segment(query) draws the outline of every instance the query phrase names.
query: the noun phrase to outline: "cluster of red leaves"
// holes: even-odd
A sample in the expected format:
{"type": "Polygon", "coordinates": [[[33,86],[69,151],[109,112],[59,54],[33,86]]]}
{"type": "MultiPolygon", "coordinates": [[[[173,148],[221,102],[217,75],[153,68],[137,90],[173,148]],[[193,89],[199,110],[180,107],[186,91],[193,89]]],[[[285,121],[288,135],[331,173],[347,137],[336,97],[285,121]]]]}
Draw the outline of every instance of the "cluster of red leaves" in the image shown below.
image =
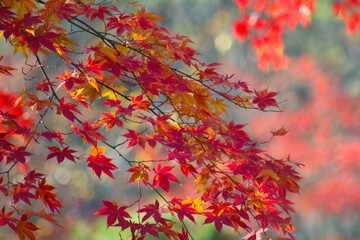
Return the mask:
{"type": "MultiPolygon", "coordinates": [[[[55,187],[46,183],[45,175],[31,171],[23,178],[24,182],[11,183],[9,173],[16,164],[31,164],[31,142],[45,143],[43,149],[49,152],[45,160],[55,159],[60,165],[67,159],[73,162],[84,160],[99,179],[104,174],[115,180],[114,171],[118,171],[114,160],[105,155],[107,149],[120,156],[116,161],[123,161],[129,165],[129,183],[140,181],[151,191],[155,191],[161,201],[155,200],[155,204],[138,205],[139,200],[126,204],[102,200],[105,206],[95,214],[107,216],[107,227],[120,227],[121,231],[130,228],[132,239],[143,239],[148,235],[159,237],[161,232],[169,239],[186,239],[193,238],[183,222],[187,219],[195,223],[197,218],[204,218],[204,224],[213,223],[219,234],[224,225],[232,228],[240,235],[242,230],[249,232],[247,239],[255,239],[257,230],[250,227],[252,221],[256,221],[262,230],[270,226],[279,233],[292,237],[289,213],[293,212],[287,193],[300,191],[297,183],[300,179],[293,163],[288,159],[275,159],[261,150],[257,141],[247,134],[243,125],[223,118],[230,106],[265,111],[279,107],[274,97],[278,94],[265,90],[250,89],[245,82],[234,82],[230,76],[219,74],[216,69],[219,63],[205,64],[196,59],[197,52],[189,46],[193,42],[185,36],[171,34],[156,22],[164,20],[134,2],[125,5],[129,7],[138,6],[136,11],[120,10],[111,3],[96,4],[92,2],[80,2],[61,0],[38,1],[30,0],[19,2],[14,0],[1,3],[0,11],[3,15],[0,21],[1,36],[14,47],[15,52],[22,50],[27,61],[30,54],[34,56],[34,66],[41,70],[44,77],[40,79],[34,78],[34,87],[26,89],[15,105],[30,108],[38,115],[37,124],[30,130],[28,124],[19,125],[10,109],[2,112],[2,125],[7,127],[2,134],[2,161],[11,168],[2,173],[9,177],[1,189],[5,197],[10,198],[16,211],[8,213],[3,209],[0,222],[15,231],[22,238],[36,239],[32,232],[38,228],[26,220],[31,217],[42,217],[55,224],[53,217],[63,207],[53,191],[55,187]],[[137,151],[148,147],[158,148],[166,159],[131,160],[120,152],[120,147],[126,144],[132,150],[137,151]],[[182,199],[180,195],[168,201],[168,192],[174,191],[182,182],[192,182],[196,180],[196,199],[182,199]],[[63,74],[51,76],[41,57],[52,54],[64,60],[66,69],[63,74]],[[18,205],[21,200],[32,207],[36,200],[40,200],[51,213],[26,211],[18,205]],[[90,150],[89,154],[76,155],[79,151],[69,142],[78,135],[90,150]],[[15,146],[6,140],[7,134],[21,134],[29,138],[25,145],[15,146]],[[54,131],[44,116],[53,113],[59,117],[58,131],[54,131]],[[80,46],[71,39],[80,33],[82,39],[96,38],[92,45],[80,46]],[[183,224],[181,232],[177,230],[176,221],[165,217],[164,212],[169,213],[183,224]],[[91,21],[101,21],[104,29],[96,30],[92,25],[91,21]],[[83,53],[85,62],[79,60],[78,53],[83,53]],[[183,66],[187,71],[181,71],[174,66],[183,66]],[[138,217],[131,217],[131,211],[138,213],[138,217]],[[114,131],[118,139],[114,140],[114,131]],[[187,74],[188,70],[194,74],[187,74]]],[[[284,135],[287,130],[278,130],[273,135],[284,135]]],[[[6,75],[11,69],[2,66],[1,71],[6,75]]],[[[273,48],[272,43],[265,48],[273,48]]]]}
{"type": "MultiPolygon", "coordinates": [[[[283,35],[289,30],[294,31],[299,23],[302,27],[306,27],[310,24],[312,12],[316,11],[315,6],[317,0],[291,0],[287,1],[277,0],[235,0],[241,15],[240,19],[234,21],[233,28],[234,35],[241,41],[249,39],[251,44],[254,48],[258,57],[258,66],[261,70],[268,71],[271,63],[274,71],[278,71],[281,68],[287,68],[289,60],[284,52],[285,46],[283,39],[283,35]]],[[[355,35],[360,24],[360,2],[356,0],[341,0],[333,3],[333,7],[335,16],[339,16],[344,19],[348,31],[355,35]]]]}
{"type": "Polygon", "coordinates": [[[258,67],[265,71],[269,71],[269,65],[272,64],[273,70],[277,71],[281,68],[286,68],[288,63],[288,59],[284,53],[284,43],[282,37],[288,30],[286,29],[295,30],[299,22],[304,28],[308,25],[311,19],[311,14],[315,9],[316,0],[292,0],[288,1],[276,0],[235,0],[241,14],[241,19],[234,21],[234,33],[240,41],[244,41],[246,39],[250,39],[251,45],[255,48],[258,59],[258,67]]]}
{"type": "Polygon", "coordinates": [[[356,0],[345,0],[341,1],[335,2],[334,1],[333,6],[335,16],[337,16],[341,17],[345,21],[347,30],[352,34],[356,34],[357,33],[357,29],[360,25],[360,2],[356,0]]]}

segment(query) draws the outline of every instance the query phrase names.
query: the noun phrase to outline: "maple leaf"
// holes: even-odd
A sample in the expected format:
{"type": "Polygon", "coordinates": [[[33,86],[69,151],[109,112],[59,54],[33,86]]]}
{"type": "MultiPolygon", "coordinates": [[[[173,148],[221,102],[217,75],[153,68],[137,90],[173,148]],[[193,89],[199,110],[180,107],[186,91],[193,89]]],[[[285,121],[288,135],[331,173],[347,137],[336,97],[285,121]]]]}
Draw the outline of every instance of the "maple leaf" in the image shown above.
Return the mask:
{"type": "Polygon", "coordinates": [[[7,158],[7,163],[11,162],[11,161],[15,160],[24,164],[25,164],[26,159],[24,158],[27,156],[33,155],[32,154],[24,150],[27,148],[24,146],[22,147],[15,147],[9,154],[7,158]]]}
{"type": "Polygon", "coordinates": [[[230,108],[231,107],[224,103],[225,100],[223,99],[218,99],[218,97],[216,100],[212,100],[214,101],[210,104],[214,106],[216,112],[220,113],[224,113],[227,114],[227,112],[226,108],[230,108]]]}
{"type": "Polygon", "coordinates": [[[123,136],[129,138],[130,138],[129,145],[128,143],[128,148],[133,146],[137,144],[138,142],[138,141],[140,134],[138,131],[136,131],[128,129],[129,133],[124,134],[123,136]]]}
{"type": "Polygon", "coordinates": [[[274,97],[279,93],[273,92],[268,92],[268,89],[265,89],[261,91],[257,91],[255,90],[256,97],[254,97],[253,102],[253,103],[258,104],[259,107],[263,112],[267,106],[272,106],[279,107],[276,101],[273,97],[274,97]]]}
{"type": "Polygon", "coordinates": [[[151,204],[147,205],[136,212],[141,213],[147,213],[143,216],[142,221],[143,222],[152,217],[155,221],[157,223],[161,222],[161,220],[162,220],[160,211],[159,207],[159,203],[156,199],[155,202],[155,204],[151,204]]]}
{"type": "MultiPolygon", "coordinates": [[[[7,75],[12,76],[12,74],[13,73],[9,72],[17,69],[11,67],[0,65],[0,73],[3,74],[7,75]]],[[[3,57],[2,55],[0,58],[0,62],[3,58],[3,57]]],[[[0,8],[0,13],[2,9],[3,9],[5,8],[0,8]]]]}
{"type": "Polygon", "coordinates": [[[94,124],[90,125],[89,124],[87,120],[83,123],[83,130],[78,129],[77,126],[71,125],[71,127],[75,130],[76,134],[81,134],[84,144],[87,142],[95,146],[96,148],[97,144],[97,140],[105,141],[108,139],[100,133],[96,131],[102,126],[98,124],[94,124]]]}
{"type": "Polygon", "coordinates": [[[282,126],[281,128],[275,131],[271,131],[274,137],[275,136],[283,136],[284,135],[289,131],[287,130],[282,126]]]}
{"type": "Polygon", "coordinates": [[[204,205],[208,204],[206,203],[202,200],[199,198],[197,198],[193,200],[191,197],[187,196],[186,195],[186,200],[184,200],[180,203],[185,204],[191,204],[191,208],[195,209],[198,213],[200,213],[204,212],[203,205],[204,205]]]}
{"type": "Polygon", "coordinates": [[[189,238],[189,234],[188,230],[183,227],[182,228],[182,233],[178,233],[179,240],[188,240],[189,238]]]}
{"type": "Polygon", "coordinates": [[[54,137],[58,142],[62,143],[64,140],[64,139],[61,134],[59,130],[58,130],[57,134],[56,132],[52,130],[53,131],[46,131],[41,132],[41,136],[45,137],[47,139],[51,142],[54,137]]]}
{"type": "Polygon", "coordinates": [[[5,184],[7,183],[1,185],[1,184],[3,181],[3,177],[0,177],[0,192],[2,192],[6,197],[8,194],[8,190],[7,185],[9,184],[5,184]]]}
{"type": "Polygon", "coordinates": [[[46,213],[44,209],[41,209],[41,211],[36,213],[34,213],[34,216],[38,217],[47,221],[57,226],[62,227],[60,224],[57,223],[59,222],[54,219],[54,214],[52,214],[46,213]]]}
{"type": "Polygon", "coordinates": [[[46,184],[46,178],[42,178],[44,179],[38,181],[38,188],[35,194],[36,197],[40,198],[45,205],[46,206],[54,213],[55,209],[60,215],[58,208],[63,208],[63,206],[61,202],[56,198],[57,193],[52,193],[51,191],[55,189],[55,187],[51,185],[46,184]]]}
{"type": "Polygon", "coordinates": [[[8,225],[15,233],[17,231],[15,226],[14,224],[18,222],[18,219],[11,217],[14,212],[15,211],[13,211],[6,213],[5,212],[5,204],[0,212],[0,226],[8,225]]]}
{"type": "Polygon", "coordinates": [[[149,173],[148,175],[149,168],[146,166],[142,166],[138,165],[140,166],[134,166],[127,170],[129,172],[133,172],[132,176],[130,178],[128,183],[135,182],[141,179],[144,185],[146,186],[148,185],[149,177],[149,173]]]}
{"type": "Polygon", "coordinates": [[[82,115],[82,113],[76,108],[78,105],[71,103],[64,103],[64,97],[62,97],[60,101],[60,110],[62,111],[58,111],[58,114],[61,114],[67,118],[71,121],[74,122],[75,118],[74,112],[78,113],[82,115]]]}
{"type": "Polygon", "coordinates": [[[101,178],[101,174],[103,173],[114,179],[115,179],[112,172],[109,170],[116,170],[120,169],[118,168],[113,164],[112,163],[113,161],[102,154],[106,149],[106,147],[100,147],[98,148],[94,146],[91,149],[91,154],[88,158],[87,160],[88,164],[88,167],[92,168],[95,173],[99,178],[100,179],[101,178]]]}
{"type": "Polygon", "coordinates": [[[146,236],[147,232],[148,233],[157,238],[159,238],[159,236],[158,232],[162,231],[161,230],[161,228],[157,227],[155,224],[147,223],[145,225],[141,227],[140,232],[140,233],[142,236],[146,236]]]}
{"type": "Polygon", "coordinates": [[[43,91],[48,93],[50,90],[50,85],[51,87],[55,86],[54,82],[49,82],[45,79],[44,78],[43,82],[37,82],[37,85],[36,90],[39,91],[43,91]]]}
{"type": "Polygon", "coordinates": [[[117,107],[121,106],[121,101],[118,99],[112,100],[114,99],[107,99],[101,104],[108,105],[111,107],[117,107]]]}
{"type": "MultiPolygon", "coordinates": [[[[58,76],[57,79],[64,81],[65,87],[67,91],[70,91],[73,87],[75,83],[78,84],[82,84],[86,83],[86,80],[80,77],[78,72],[74,71],[73,73],[70,73],[65,70],[65,74],[61,75],[58,76]]],[[[60,84],[58,88],[61,86],[60,84]]]]}
{"type": "Polygon", "coordinates": [[[34,168],[32,171],[28,172],[26,176],[24,178],[25,184],[30,185],[34,183],[39,179],[43,178],[46,175],[41,173],[36,173],[34,168]]]}
{"type": "Polygon", "coordinates": [[[94,8],[91,8],[90,5],[83,5],[84,11],[87,14],[85,15],[88,19],[90,16],[91,21],[92,21],[96,18],[98,18],[104,22],[105,14],[110,15],[112,15],[108,8],[110,7],[106,6],[102,6],[102,4],[101,3],[98,7],[98,9],[94,8]]]}
{"type": "Polygon", "coordinates": [[[65,160],[65,158],[69,159],[71,161],[75,162],[74,156],[72,154],[78,151],[73,150],[68,147],[63,148],[62,150],[55,146],[47,146],[48,149],[54,153],[50,153],[47,157],[46,160],[48,160],[54,157],[56,157],[59,164],[65,160]]]}
{"type": "Polygon", "coordinates": [[[70,92],[72,99],[73,99],[78,102],[83,106],[90,111],[88,103],[86,102],[87,96],[85,96],[81,94],[84,89],[82,88],[78,90],[73,92],[70,92]]]}
{"type": "Polygon", "coordinates": [[[18,236],[19,235],[19,240],[25,240],[25,236],[26,236],[31,240],[36,240],[35,236],[33,232],[34,231],[38,230],[40,228],[36,227],[33,223],[27,221],[28,217],[27,215],[22,215],[19,221],[16,226],[18,236]]]}
{"type": "Polygon", "coordinates": [[[123,227],[122,228],[122,230],[124,230],[129,227],[130,227],[130,223],[124,218],[132,218],[126,210],[129,206],[118,206],[118,205],[115,201],[111,202],[103,200],[101,200],[105,207],[100,209],[96,212],[93,214],[98,215],[108,215],[107,218],[107,228],[114,225],[117,219],[118,223],[115,225],[123,227]]]}
{"type": "Polygon", "coordinates": [[[190,220],[195,223],[195,218],[194,220],[193,214],[199,214],[199,212],[195,209],[192,207],[192,203],[187,203],[183,204],[176,204],[174,208],[173,206],[171,209],[172,212],[176,212],[180,221],[182,222],[185,216],[190,220]]]}
{"type": "Polygon", "coordinates": [[[153,169],[156,174],[154,178],[153,183],[152,189],[159,185],[159,187],[167,192],[169,191],[170,187],[170,182],[168,181],[171,181],[179,183],[179,182],[175,176],[169,173],[174,167],[167,166],[163,167],[162,167],[160,163],[157,168],[158,169],[153,169]]]}
{"type": "Polygon", "coordinates": [[[133,104],[134,105],[138,107],[139,109],[148,111],[149,107],[150,105],[151,107],[151,102],[144,100],[143,99],[143,95],[138,95],[140,96],[134,97],[131,93],[131,100],[133,104]]]}
{"type": "Polygon", "coordinates": [[[29,199],[34,199],[37,197],[28,191],[30,191],[30,188],[20,183],[19,183],[15,185],[14,186],[12,191],[9,191],[9,194],[12,195],[14,202],[15,205],[19,200],[21,200],[31,206],[31,203],[29,199]]]}
{"type": "Polygon", "coordinates": [[[99,122],[105,124],[106,126],[106,131],[107,131],[114,127],[116,123],[117,126],[122,128],[123,127],[123,123],[116,115],[116,113],[114,113],[102,112],[102,114],[106,117],[104,117],[100,119],[99,118],[99,122]]]}
{"type": "Polygon", "coordinates": [[[129,16],[123,15],[125,14],[120,14],[120,16],[118,17],[112,17],[108,18],[107,28],[108,30],[115,29],[116,27],[116,32],[118,36],[122,35],[124,31],[131,30],[133,27],[128,22],[129,16]]]}

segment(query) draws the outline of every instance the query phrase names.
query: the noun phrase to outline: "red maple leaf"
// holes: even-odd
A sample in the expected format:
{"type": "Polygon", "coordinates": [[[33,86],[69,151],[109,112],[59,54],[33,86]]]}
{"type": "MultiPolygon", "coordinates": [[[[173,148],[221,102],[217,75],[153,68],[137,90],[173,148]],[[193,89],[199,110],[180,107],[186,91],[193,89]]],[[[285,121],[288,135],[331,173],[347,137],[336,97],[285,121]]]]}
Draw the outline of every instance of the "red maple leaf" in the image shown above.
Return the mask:
{"type": "Polygon", "coordinates": [[[61,143],[65,140],[64,139],[61,134],[59,130],[56,134],[56,132],[52,130],[53,131],[46,131],[41,132],[41,136],[46,137],[44,138],[48,139],[51,143],[53,138],[54,138],[61,143]]]}
{"type": "Polygon", "coordinates": [[[168,181],[178,182],[179,184],[179,182],[175,176],[169,173],[174,167],[166,166],[162,168],[160,163],[157,168],[157,171],[155,168],[153,169],[156,174],[154,178],[153,183],[152,189],[159,185],[159,187],[167,192],[169,191],[170,187],[170,182],[168,181]]]}
{"type": "MultiPolygon", "coordinates": [[[[65,86],[66,90],[70,91],[73,87],[75,83],[78,84],[82,84],[86,83],[86,81],[78,76],[77,72],[70,73],[65,70],[65,74],[61,75],[58,76],[57,79],[64,81],[65,86]]],[[[59,88],[61,86],[60,84],[59,88]]]]}
{"type": "Polygon", "coordinates": [[[25,236],[27,236],[30,240],[34,240],[36,239],[34,233],[32,233],[40,228],[36,227],[33,223],[27,221],[28,217],[27,215],[22,215],[16,227],[17,231],[18,236],[19,234],[19,239],[21,240],[25,240],[25,236]]]}
{"type": "Polygon", "coordinates": [[[151,102],[147,101],[148,100],[143,100],[143,95],[141,95],[134,97],[132,94],[131,96],[131,100],[133,104],[134,105],[138,107],[139,109],[144,110],[149,110],[147,109],[151,106],[151,102]]]}
{"type": "Polygon", "coordinates": [[[27,173],[27,174],[24,178],[25,184],[30,185],[34,183],[38,180],[43,178],[46,175],[41,173],[37,173],[36,174],[35,169],[31,171],[27,173]]]}
{"type": "Polygon", "coordinates": [[[279,107],[276,101],[273,97],[274,97],[279,93],[275,92],[268,92],[268,89],[265,89],[261,91],[257,91],[255,90],[256,97],[253,99],[253,103],[258,104],[259,108],[263,111],[264,111],[266,107],[271,106],[279,107]]]}
{"type": "Polygon", "coordinates": [[[86,16],[87,18],[91,17],[91,21],[92,21],[96,18],[98,18],[104,22],[105,14],[110,15],[112,15],[110,11],[107,9],[110,7],[106,6],[102,6],[102,4],[99,5],[97,10],[94,6],[94,8],[92,8],[88,5],[84,5],[86,4],[82,5],[84,9],[84,12],[86,12],[86,16]]]}
{"type": "Polygon", "coordinates": [[[149,223],[146,223],[146,224],[142,226],[140,230],[140,234],[143,236],[146,236],[147,232],[148,233],[157,238],[159,238],[159,236],[158,232],[162,231],[161,230],[161,228],[157,227],[157,225],[149,223]]]}
{"type": "Polygon", "coordinates": [[[99,178],[100,179],[101,178],[101,174],[103,173],[114,179],[115,179],[111,171],[109,170],[118,170],[118,168],[113,164],[112,163],[112,159],[108,158],[104,155],[102,154],[105,150],[107,148],[102,147],[98,148],[92,147],[91,152],[92,150],[92,154],[88,157],[87,161],[88,163],[88,167],[92,168],[95,173],[99,178]]]}
{"type": "Polygon", "coordinates": [[[32,154],[24,150],[27,148],[24,146],[22,147],[18,147],[13,149],[9,154],[7,158],[7,163],[11,162],[11,161],[15,160],[24,164],[25,164],[26,159],[24,158],[27,156],[33,155],[32,154]]]}
{"type": "Polygon", "coordinates": [[[111,107],[117,107],[121,106],[121,101],[119,99],[113,100],[111,99],[107,99],[101,104],[108,105],[111,107]]]}
{"type": "Polygon", "coordinates": [[[15,204],[20,200],[21,200],[31,206],[31,204],[30,199],[34,199],[37,197],[28,191],[31,189],[23,184],[19,183],[19,184],[14,185],[13,190],[9,192],[12,196],[15,204]]]}
{"type": "Polygon", "coordinates": [[[117,126],[122,128],[123,127],[123,123],[116,115],[116,113],[114,113],[102,112],[102,113],[105,117],[102,118],[98,121],[106,125],[106,129],[107,131],[114,127],[116,123],[117,126]]]}
{"type": "Polygon", "coordinates": [[[143,208],[137,211],[139,213],[144,212],[142,213],[146,213],[144,217],[142,219],[142,223],[151,217],[155,220],[156,223],[158,223],[162,220],[161,215],[159,207],[159,203],[156,199],[155,204],[151,204],[147,205],[143,208]]]}
{"type": "Polygon", "coordinates": [[[185,216],[190,220],[195,223],[195,218],[194,220],[193,214],[199,214],[199,212],[195,209],[191,207],[192,203],[180,204],[182,203],[178,204],[177,203],[176,207],[171,208],[172,213],[173,212],[176,212],[180,221],[182,222],[185,216]]]}
{"type": "MultiPolygon", "coordinates": [[[[74,122],[75,116],[73,112],[76,112],[82,115],[80,111],[76,108],[78,105],[71,103],[65,103],[64,101],[64,97],[62,97],[60,101],[60,107],[62,115],[69,119],[70,121],[74,122]]],[[[58,111],[58,114],[60,114],[60,111],[58,111]]]]}
{"type": "Polygon", "coordinates": [[[137,144],[138,142],[138,141],[140,134],[138,131],[136,131],[128,129],[129,133],[124,134],[123,136],[129,138],[130,138],[130,139],[128,147],[131,147],[137,144]]]}
{"type": "Polygon", "coordinates": [[[129,181],[129,183],[137,181],[141,179],[144,185],[147,186],[148,184],[149,173],[148,175],[149,168],[148,167],[144,165],[145,166],[140,166],[140,163],[139,166],[134,166],[127,170],[129,172],[134,172],[130,178],[129,181]]]}
{"type": "Polygon", "coordinates": [[[77,151],[70,149],[68,148],[70,147],[66,147],[63,149],[62,150],[55,146],[47,146],[48,149],[54,153],[50,153],[47,157],[46,160],[50,159],[54,157],[57,157],[58,164],[59,163],[63,162],[65,158],[66,158],[74,162],[75,162],[74,156],[71,154],[77,152],[77,151]]]}
{"type": "Polygon", "coordinates": [[[0,192],[2,192],[6,197],[8,194],[8,190],[7,185],[9,184],[6,183],[1,185],[1,184],[3,181],[3,177],[0,177],[0,192]]]}
{"type": "Polygon", "coordinates": [[[83,130],[78,129],[76,126],[72,125],[72,128],[75,130],[76,134],[81,134],[84,142],[85,143],[86,141],[91,144],[95,146],[97,146],[97,140],[105,141],[108,139],[100,133],[96,131],[102,126],[98,124],[94,124],[90,125],[89,124],[87,120],[83,123],[83,130]]]}
{"type": "Polygon", "coordinates": [[[40,198],[45,205],[46,206],[54,213],[55,209],[60,215],[58,208],[63,208],[63,206],[61,202],[56,198],[57,193],[52,193],[51,191],[55,189],[55,187],[51,185],[46,184],[46,178],[42,178],[44,179],[38,181],[38,189],[36,192],[36,197],[40,198]]]}
{"type": "Polygon", "coordinates": [[[11,217],[14,212],[15,211],[13,211],[6,213],[5,212],[5,206],[3,206],[2,210],[0,212],[0,226],[8,225],[14,232],[16,232],[16,228],[14,224],[15,223],[19,221],[15,218],[11,217]]]}
{"type": "Polygon", "coordinates": [[[107,227],[113,226],[115,223],[117,219],[118,221],[117,226],[121,226],[123,230],[129,227],[130,227],[130,223],[124,218],[131,218],[131,217],[127,211],[126,213],[126,208],[127,210],[128,206],[118,206],[118,205],[115,201],[111,202],[103,200],[101,200],[105,207],[100,209],[96,212],[93,214],[98,215],[108,215],[107,220],[107,227]]]}

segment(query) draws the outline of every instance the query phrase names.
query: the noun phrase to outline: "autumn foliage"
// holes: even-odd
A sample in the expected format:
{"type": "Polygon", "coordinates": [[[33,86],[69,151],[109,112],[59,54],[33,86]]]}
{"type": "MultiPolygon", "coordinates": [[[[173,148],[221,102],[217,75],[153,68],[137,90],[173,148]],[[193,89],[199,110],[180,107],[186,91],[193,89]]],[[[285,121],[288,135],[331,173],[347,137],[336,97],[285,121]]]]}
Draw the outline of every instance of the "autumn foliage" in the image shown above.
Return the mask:
{"type": "MultiPolygon", "coordinates": [[[[264,143],[247,133],[246,124],[229,119],[229,109],[233,108],[245,114],[247,109],[264,112],[279,112],[280,107],[276,97],[278,93],[267,88],[254,90],[245,82],[217,72],[218,63],[204,63],[197,58],[199,54],[192,47],[189,37],[171,33],[157,23],[165,20],[137,3],[51,0],[47,1],[23,0],[0,1],[0,24],[1,36],[15,53],[22,55],[29,72],[24,72],[23,93],[18,96],[6,91],[0,91],[0,197],[3,203],[0,213],[0,227],[10,229],[22,239],[36,239],[37,221],[42,219],[60,227],[58,220],[65,209],[57,188],[46,179],[52,173],[38,170],[45,161],[54,161],[60,165],[70,161],[74,164],[83,162],[101,180],[108,177],[117,184],[124,184],[118,180],[123,179],[137,191],[138,196],[125,202],[114,199],[101,199],[102,208],[93,214],[106,217],[107,227],[118,229],[120,238],[145,239],[149,236],[171,239],[193,239],[189,224],[211,224],[220,234],[226,226],[246,239],[258,239],[260,233],[271,239],[266,231],[273,228],[276,239],[294,239],[291,215],[295,211],[289,198],[289,193],[299,193],[299,164],[286,155],[277,159],[262,147],[275,137],[285,135],[288,130],[280,126],[267,131],[274,136],[264,143]],[[158,153],[159,158],[137,160],[123,150],[135,152],[153,150],[158,153]],[[62,63],[54,72],[48,62],[52,58],[62,63]],[[192,192],[183,191],[186,185],[192,185],[192,192]],[[27,75],[37,71],[36,77],[27,79],[27,75]],[[147,198],[145,194],[154,194],[154,199],[147,198]],[[45,153],[39,160],[39,152],[45,153]]],[[[259,68],[267,70],[272,63],[275,70],[287,65],[282,36],[287,26],[291,31],[300,23],[307,26],[316,1],[260,1],[236,1],[244,19],[235,22],[234,32],[242,40],[250,38],[259,57],[259,68]]],[[[354,1],[345,1],[334,5],[337,14],[346,19],[350,32],[356,28],[349,5],[354,1]]],[[[11,79],[16,66],[7,66],[6,58],[0,57],[0,73],[11,79]]]]}
{"type": "MultiPolygon", "coordinates": [[[[284,51],[286,47],[283,38],[288,31],[293,31],[299,26],[306,28],[310,24],[312,13],[316,11],[316,0],[291,0],[287,1],[277,0],[235,0],[239,10],[240,17],[234,21],[233,25],[234,35],[241,41],[249,40],[252,47],[255,49],[258,60],[258,66],[260,70],[269,71],[271,64],[273,70],[277,71],[281,68],[286,69],[289,63],[289,59],[286,55],[284,51]]],[[[342,1],[335,1],[332,5],[335,16],[341,18],[345,21],[347,30],[351,33],[355,34],[360,23],[360,18],[359,14],[360,6],[360,2],[356,0],[344,0],[342,1]]]]}

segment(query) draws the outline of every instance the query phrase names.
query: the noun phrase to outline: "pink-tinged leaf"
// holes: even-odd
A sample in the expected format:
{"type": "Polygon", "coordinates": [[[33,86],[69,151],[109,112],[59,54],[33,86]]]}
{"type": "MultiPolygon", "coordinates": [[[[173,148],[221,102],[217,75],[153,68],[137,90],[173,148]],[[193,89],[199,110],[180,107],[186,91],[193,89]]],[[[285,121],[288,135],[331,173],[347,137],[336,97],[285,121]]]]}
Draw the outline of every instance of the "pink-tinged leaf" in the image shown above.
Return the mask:
{"type": "Polygon", "coordinates": [[[270,106],[279,107],[275,99],[273,98],[279,93],[275,92],[268,92],[268,89],[263,90],[258,92],[255,90],[256,97],[254,97],[253,102],[253,103],[258,105],[260,109],[264,111],[266,107],[270,106]]]}

